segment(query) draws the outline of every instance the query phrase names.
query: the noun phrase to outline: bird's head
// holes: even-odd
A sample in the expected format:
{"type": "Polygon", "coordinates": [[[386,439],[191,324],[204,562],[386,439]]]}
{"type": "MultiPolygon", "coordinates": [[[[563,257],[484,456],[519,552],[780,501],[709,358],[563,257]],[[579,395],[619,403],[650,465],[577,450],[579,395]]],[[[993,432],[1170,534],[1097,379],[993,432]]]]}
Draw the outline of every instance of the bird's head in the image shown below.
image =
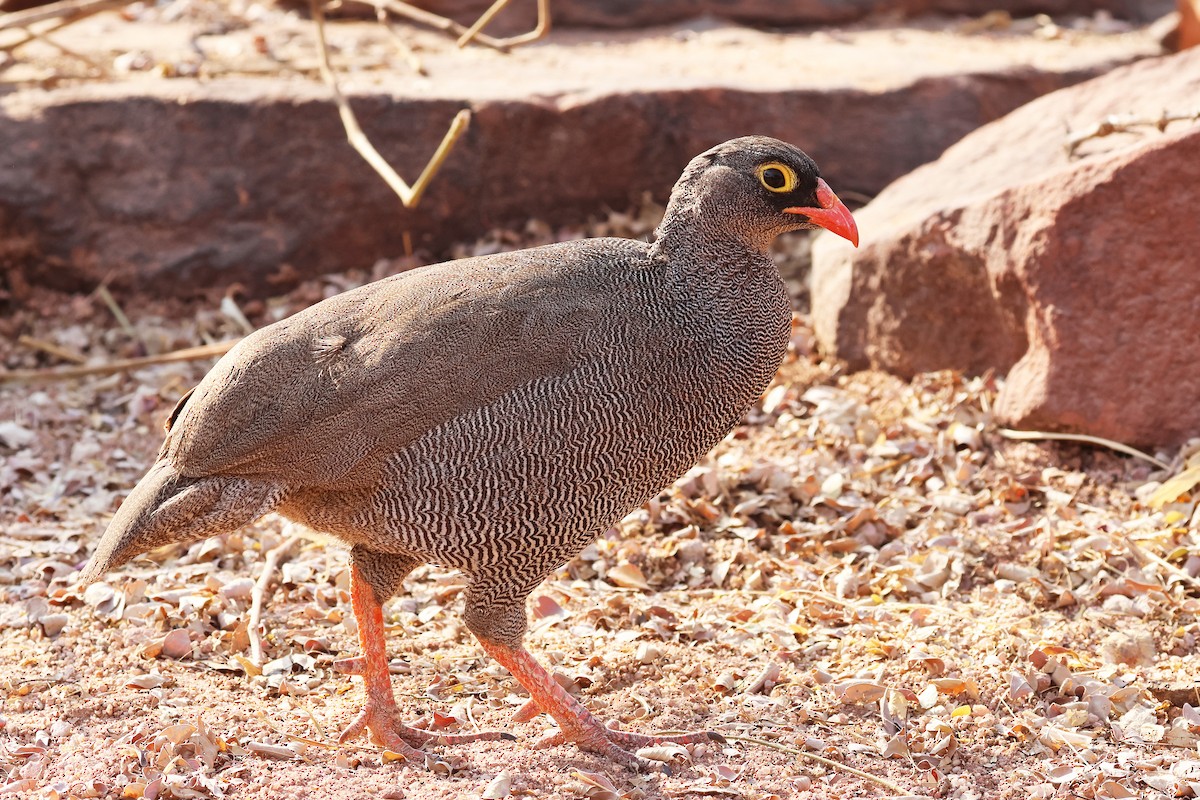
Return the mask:
{"type": "Polygon", "coordinates": [[[798,148],[778,140],[762,136],[749,136],[726,141],[691,160],[673,191],[664,220],[666,225],[674,216],[700,218],[705,226],[719,228],[723,232],[764,248],[779,234],[802,229],[823,228],[841,236],[857,246],[859,239],[856,223],[849,211],[823,179],[815,162],[798,148]]]}

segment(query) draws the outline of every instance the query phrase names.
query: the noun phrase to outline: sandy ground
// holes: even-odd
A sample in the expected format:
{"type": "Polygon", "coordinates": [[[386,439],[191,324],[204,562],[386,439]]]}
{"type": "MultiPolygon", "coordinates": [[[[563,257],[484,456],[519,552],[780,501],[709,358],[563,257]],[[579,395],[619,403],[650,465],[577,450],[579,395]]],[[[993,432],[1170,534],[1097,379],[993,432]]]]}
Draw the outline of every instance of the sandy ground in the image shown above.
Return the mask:
{"type": "MultiPolygon", "coordinates": [[[[577,798],[780,797],[1104,798],[1194,796],[1200,788],[1194,660],[1200,563],[1190,486],[1160,488],[1168,470],[1097,447],[1007,441],[989,420],[995,381],[934,373],[905,382],[877,373],[850,374],[814,353],[806,316],[799,314],[789,361],[745,423],[685,478],[560,570],[533,596],[529,644],[594,711],[634,731],[714,728],[730,741],[675,754],[674,775],[638,775],[569,746],[534,749],[548,719],[510,725],[524,690],[488,660],[459,621],[460,576],[430,566],[419,571],[387,611],[397,702],[435,728],[513,730],[520,740],[433,748],[454,766],[452,774],[394,760],[368,742],[334,744],[360,703],[358,679],[336,674],[330,663],[356,650],[343,545],[274,517],[219,539],[153,553],[81,594],[72,582],[115,507],[151,461],[174,399],[202,376],[210,362],[174,364],[83,380],[0,386],[0,792],[21,797],[460,798],[520,796],[577,798]],[[271,580],[261,664],[249,651],[246,614],[266,553],[293,535],[301,542],[271,580]]],[[[237,336],[237,301],[129,305],[125,331],[100,299],[33,292],[10,304],[8,339],[0,340],[0,361],[7,370],[57,365],[46,344],[94,363],[237,336]]],[[[306,284],[288,296],[239,306],[255,327],[372,276],[352,273],[306,284]]],[[[475,253],[586,233],[645,232],[656,210],[637,218],[619,216],[580,232],[531,228],[462,248],[475,253]]]]}
{"type": "MultiPolygon", "coordinates": [[[[597,713],[635,731],[713,728],[729,741],[673,754],[673,775],[637,775],[569,746],[535,749],[548,720],[510,724],[524,690],[488,660],[459,621],[460,576],[431,566],[417,572],[387,610],[396,697],[415,719],[444,730],[511,729],[520,740],[431,748],[452,764],[450,774],[395,760],[369,742],[335,743],[361,703],[359,681],[333,672],[332,660],[356,652],[344,545],[271,516],[233,535],[150,554],[83,593],[73,582],[109,517],[154,457],[167,413],[212,361],[188,362],[72,381],[0,384],[0,794],[13,797],[240,798],[780,798],[939,797],[972,799],[1188,797],[1200,795],[1195,645],[1200,628],[1200,551],[1188,449],[1159,455],[1168,468],[1099,447],[1007,441],[990,420],[996,380],[935,373],[906,382],[878,373],[852,373],[815,353],[800,285],[792,351],[777,380],[741,427],[680,482],[559,570],[532,598],[529,646],[597,713]],[[251,653],[246,614],[267,553],[297,535],[300,543],[269,578],[262,660],[251,653]]],[[[130,321],[123,325],[100,296],[62,296],[15,286],[0,302],[0,367],[13,371],[152,354],[234,337],[338,291],[411,264],[398,262],[305,284],[286,297],[244,302],[220,289],[205,301],[161,303],[119,298],[130,321]]],[[[271,18],[275,39],[256,40],[253,29],[175,28],[144,41],[108,14],[64,30],[61,41],[87,50],[102,40],[119,74],[185,71],[198,61],[214,75],[288,69],[310,77],[314,62],[305,22],[271,18]]],[[[767,35],[717,26],[680,31],[672,40],[683,50],[699,39],[750,60],[775,57],[820,65],[863,36],[904,62],[933,44],[931,30],[813,35],[823,58],[785,51],[767,35]]],[[[1106,47],[1100,32],[1038,25],[1035,31],[977,27],[959,54],[975,60],[1038,47],[1036,58],[1070,60],[1080,47],[1106,47]]],[[[640,216],[615,216],[581,231],[551,231],[537,225],[461,248],[474,254],[581,235],[644,234],[656,220],[651,208],[640,216]]],[[[408,64],[381,29],[360,24],[332,34],[344,68],[356,57],[392,69],[408,64]]],[[[5,82],[46,84],[90,78],[88,66],[51,49],[6,65],[5,82]]],[[[632,35],[614,45],[562,39],[618,66],[623,52],[659,48],[632,35]]],[[[453,86],[456,63],[434,39],[418,39],[417,55],[453,86]]],[[[558,44],[508,61],[531,81],[558,44]]],[[[794,239],[783,265],[794,275],[805,245],[794,239]]],[[[470,50],[463,80],[494,56],[470,50]]],[[[202,21],[208,5],[192,2],[184,17],[202,21]]],[[[956,61],[926,64],[933,72],[962,70],[956,61]]]]}

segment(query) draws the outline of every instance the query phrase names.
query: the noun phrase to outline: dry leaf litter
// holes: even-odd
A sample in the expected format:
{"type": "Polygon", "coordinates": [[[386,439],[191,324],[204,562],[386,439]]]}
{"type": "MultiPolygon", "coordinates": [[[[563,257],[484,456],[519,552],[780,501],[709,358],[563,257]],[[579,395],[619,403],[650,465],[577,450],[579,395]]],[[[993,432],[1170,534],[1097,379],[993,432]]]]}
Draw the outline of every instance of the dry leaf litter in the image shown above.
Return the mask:
{"type": "MultiPolygon", "coordinates": [[[[332,660],[356,650],[344,545],[275,516],[215,540],[153,552],[81,593],[72,582],[113,511],[153,459],[169,409],[212,362],[170,364],[105,377],[0,388],[0,796],[49,798],[627,798],[1052,798],[1194,797],[1200,795],[1200,706],[1193,652],[1200,627],[1200,549],[1192,490],[1200,478],[1196,447],[1163,457],[1186,469],[1170,472],[1090,446],[1005,441],[989,419],[998,381],[938,372],[907,382],[875,372],[850,373],[815,354],[809,321],[801,309],[781,374],[739,428],[681,480],[555,573],[531,599],[529,643],[565,686],[605,717],[640,731],[711,728],[727,735],[728,744],[652,748],[642,754],[673,765],[673,775],[635,775],[573,747],[532,749],[549,720],[508,723],[527,696],[505,671],[487,660],[458,618],[461,576],[432,565],[417,571],[386,611],[397,701],[422,725],[438,730],[513,729],[522,740],[440,748],[452,767],[431,773],[363,740],[339,747],[335,738],[361,702],[359,683],[332,670],[332,660]],[[262,660],[251,658],[248,609],[268,551],[294,536],[302,540],[276,571],[263,612],[262,660]],[[845,766],[885,780],[901,792],[854,774],[845,766]]],[[[240,336],[246,321],[263,326],[321,298],[411,265],[411,260],[307,282],[283,298],[241,302],[236,294],[194,302],[138,303],[124,329],[98,298],[24,291],[3,319],[0,362],[7,370],[50,367],[59,359],[15,339],[21,333],[92,363],[170,350],[240,336]]],[[[661,212],[648,203],[639,215],[614,214],[583,229],[498,232],[456,254],[473,255],[586,235],[646,235],[661,212]]],[[[786,274],[802,276],[808,240],[792,237],[779,257],[786,274]]]]}

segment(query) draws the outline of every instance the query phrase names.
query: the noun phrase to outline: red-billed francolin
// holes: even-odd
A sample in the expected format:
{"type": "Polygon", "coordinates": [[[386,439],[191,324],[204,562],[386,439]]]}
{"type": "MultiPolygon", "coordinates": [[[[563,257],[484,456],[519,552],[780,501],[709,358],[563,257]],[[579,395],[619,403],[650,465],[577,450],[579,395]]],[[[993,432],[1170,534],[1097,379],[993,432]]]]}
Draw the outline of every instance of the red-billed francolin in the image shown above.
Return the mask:
{"type": "Polygon", "coordinates": [[[807,155],[794,147],[767,137],[744,137],[719,145],[693,159],[676,185],[653,243],[615,238],[582,240],[437,264],[403,273],[341,294],[249,335],[221,359],[171,414],[159,457],[118,510],[81,578],[87,583],[152,548],[227,533],[273,511],[351,544],[351,596],[364,655],[341,664],[366,682],[366,705],[341,738],[369,730],[392,750],[423,764],[427,744],[508,737],[494,732],[446,736],[403,724],[392,694],[381,609],[416,565],[434,562],[466,573],[464,621],[483,647],[531,693],[530,706],[552,716],[561,731],[550,742],[568,741],[636,768],[660,768],[632,752],[646,744],[721,739],[711,732],[658,736],[612,730],[590,714],[524,648],[527,596],[550,573],[625,515],[674,481],[729,432],[769,383],[785,354],[792,320],[789,298],[769,252],[773,239],[789,231],[820,226],[858,243],[855,223],[807,155]]]}

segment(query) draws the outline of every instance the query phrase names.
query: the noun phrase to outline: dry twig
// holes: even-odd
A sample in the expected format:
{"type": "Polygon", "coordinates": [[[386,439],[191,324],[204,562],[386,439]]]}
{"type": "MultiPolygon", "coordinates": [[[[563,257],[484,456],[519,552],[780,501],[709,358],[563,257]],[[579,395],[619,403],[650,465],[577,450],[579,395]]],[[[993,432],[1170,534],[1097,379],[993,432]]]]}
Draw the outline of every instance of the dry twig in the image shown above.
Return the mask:
{"type": "Polygon", "coordinates": [[[30,25],[47,20],[66,18],[73,21],[108,10],[131,4],[134,0],[63,0],[40,7],[0,15],[0,30],[15,28],[26,28],[30,25]]]}
{"type": "Polygon", "coordinates": [[[1110,115],[1088,127],[1075,132],[1069,132],[1065,145],[1068,155],[1074,156],[1079,146],[1088,140],[1120,133],[1127,133],[1139,128],[1152,127],[1163,133],[1170,123],[1182,121],[1200,121],[1200,110],[1176,114],[1172,114],[1164,110],[1158,118],[1150,119],[1142,117],[1110,115]]]}
{"type": "Polygon", "coordinates": [[[727,739],[763,746],[796,756],[816,761],[828,767],[846,772],[884,787],[893,792],[902,795],[907,794],[900,786],[888,780],[849,766],[840,762],[817,755],[806,751],[765,740],[730,734],[721,734],[727,739]]]}
{"type": "Polygon", "coordinates": [[[1179,580],[1195,589],[1200,589],[1200,580],[1159,556],[1144,549],[1133,540],[1127,533],[1115,530],[1114,534],[1118,537],[1142,567],[1151,562],[1179,580]]]}
{"type": "MultiPolygon", "coordinates": [[[[549,32],[551,24],[549,5],[549,0],[537,0],[537,22],[534,29],[527,33],[499,40],[498,44],[504,47],[510,47],[530,42],[542,38],[549,32]]],[[[479,35],[482,30],[494,17],[501,10],[512,0],[495,0],[492,6],[487,9],[474,24],[461,35],[456,43],[459,48],[464,47],[479,35]]]]}
{"type": "Polygon", "coordinates": [[[1002,437],[1014,440],[1058,440],[1087,443],[1102,446],[1130,456],[1144,460],[1164,470],[1170,470],[1170,465],[1140,450],[1116,441],[1090,435],[1039,431],[1022,431],[1004,428],[996,429],[1002,437]]]}
{"type": "Polygon", "coordinates": [[[46,353],[62,361],[77,364],[85,364],[87,359],[81,354],[53,343],[22,334],[18,338],[18,343],[30,348],[46,353]]]}
{"type": "Polygon", "coordinates": [[[385,8],[377,4],[376,8],[377,20],[392,40],[414,73],[427,77],[428,73],[419,57],[405,39],[392,28],[385,8]]]}
{"type": "Polygon", "coordinates": [[[351,744],[343,745],[297,735],[286,732],[274,724],[266,713],[260,711],[256,714],[256,718],[276,734],[297,742],[330,750],[336,750],[344,746],[350,749],[366,751],[377,751],[378,748],[351,744]]]}
{"type": "Polygon", "coordinates": [[[132,338],[137,339],[138,335],[127,316],[116,300],[106,286],[101,284],[95,292],[109,309],[125,334],[132,338]]]}
{"type": "MultiPolygon", "coordinates": [[[[373,6],[409,20],[454,35],[460,36],[468,31],[467,27],[449,19],[398,0],[350,0],[373,6]]],[[[480,33],[475,36],[473,41],[503,52],[508,52],[508,46],[494,38],[480,33]]]]}
{"type": "MultiPolygon", "coordinates": [[[[100,77],[108,77],[110,74],[107,68],[88,57],[59,43],[49,36],[50,31],[36,31],[26,28],[24,37],[18,42],[4,48],[11,51],[22,45],[35,40],[39,41],[57,50],[62,55],[82,63],[100,77]]],[[[70,23],[61,21],[52,27],[54,31],[70,23]]]]}
{"type": "Polygon", "coordinates": [[[64,46],[50,38],[49,34],[75,22],[101,12],[129,4],[133,0],[65,0],[65,1],[23,11],[0,14],[0,31],[21,28],[25,33],[17,39],[0,45],[0,51],[12,52],[33,41],[40,41],[56,49],[65,56],[78,60],[102,77],[109,75],[107,68],[84,55],[64,46]],[[52,22],[39,31],[30,27],[40,22],[52,22]]]}
{"type": "Polygon", "coordinates": [[[280,564],[303,539],[299,536],[291,536],[281,544],[270,550],[267,555],[262,572],[254,587],[247,628],[251,651],[251,659],[255,665],[261,667],[263,663],[262,639],[263,627],[261,622],[262,610],[267,594],[267,590],[274,575],[280,564]]]}
{"type": "Polygon", "coordinates": [[[114,360],[106,363],[53,369],[0,371],[0,383],[26,383],[63,380],[98,375],[105,375],[134,370],[161,364],[189,361],[220,356],[232,348],[240,340],[227,340],[221,342],[179,350],[152,356],[114,360]]]}
{"type": "Polygon", "coordinates": [[[470,110],[464,109],[456,115],[441,143],[414,184],[410,187],[377,151],[363,132],[349,103],[341,92],[331,66],[325,35],[324,16],[320,0],[310,0],[313,18],[316,28],[322,76],[333,94],[350,144],[388,184],[398,196],[405,208],[413,208],[418,204],[424,192],[457,141],[466,130],[470,119],[470,110]]]}

